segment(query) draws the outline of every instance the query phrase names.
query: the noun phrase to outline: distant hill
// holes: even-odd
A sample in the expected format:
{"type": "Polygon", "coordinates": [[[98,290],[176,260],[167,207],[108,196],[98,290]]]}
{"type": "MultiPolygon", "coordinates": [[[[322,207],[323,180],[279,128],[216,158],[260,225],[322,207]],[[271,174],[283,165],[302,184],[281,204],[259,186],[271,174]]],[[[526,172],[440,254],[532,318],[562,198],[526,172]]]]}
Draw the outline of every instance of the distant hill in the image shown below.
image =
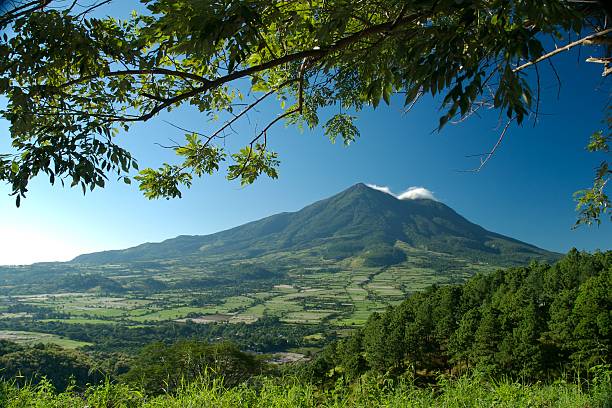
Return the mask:
{"type": "Polygon", "coordinates": [[[158,243],[146,243],[132,248],[81,255],[72,260],[72,264],[103,264],[152,262],[173,260],[234,260],[264,257],[272,260],[275,253],[304,253],[324,259],[340,260],[352,257],[361,258],[366,265],[382,266],[400,263],[410,255],[410,249],[446,254],[468,260],[502,266],[526,263],[533,259],[551,261],[558,259],[559,255],[520,241],[487,230],[469,221],[441,202],[429,199],[400,200],[393,196],[359,183],[331,197],[314,203],[297,212],[282,213],[214,234],[202,236],[181,236],[158,243]]]}

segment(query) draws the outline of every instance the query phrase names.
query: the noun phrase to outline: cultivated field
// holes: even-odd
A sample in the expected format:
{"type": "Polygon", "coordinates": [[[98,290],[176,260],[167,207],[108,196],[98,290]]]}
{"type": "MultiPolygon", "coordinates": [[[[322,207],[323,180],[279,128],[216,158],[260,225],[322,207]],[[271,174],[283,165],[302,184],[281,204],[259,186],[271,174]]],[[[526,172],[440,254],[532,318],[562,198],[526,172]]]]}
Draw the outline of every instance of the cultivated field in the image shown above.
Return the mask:
{"type": "MultiPolygon", "coordinates": [[[[42,273],[36,274],[30,270],[17,271],[0,286],[0,326],[12,329],[17,322],[107,325],[120,325],[130,327],[154,326],[164,322],[203,324],[252,323],[264,317],[275,317],[285,324],[324,325],[327,330],[341,334],[347,329],[363,324],[372,313],[397,303],[413,292],[422,290],[429,285],[457,283],[476,273],[492,270],[490,265],[472,263],[446,255],[405,247],[407,261],[391,266],[368,267],[358,258],[332,260],[310,257],[308,253],[276,255],[275,259],[262,258],[257,261],[274,272],[262,276],[241,275],[246,262],[234,263],[211,262],[204,264],[172,263],[89,266],[79,266],[62,269],[62,264],[52,264],[42,273]],[[54,275],[55,286],[47,280],[54,275]]],[[[16,341],[32,341],[15,337],[16,341]]]]}

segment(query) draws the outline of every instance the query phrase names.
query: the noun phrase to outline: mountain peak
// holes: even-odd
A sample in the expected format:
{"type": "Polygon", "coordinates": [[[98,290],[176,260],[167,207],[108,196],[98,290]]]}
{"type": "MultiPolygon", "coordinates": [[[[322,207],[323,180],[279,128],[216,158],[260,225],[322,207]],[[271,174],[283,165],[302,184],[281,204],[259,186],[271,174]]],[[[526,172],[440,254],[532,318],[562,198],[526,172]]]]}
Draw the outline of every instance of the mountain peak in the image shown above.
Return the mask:
{"type": "Polygon", "coordinates": [[[359,182],[342,191],[340,194],[346,192],[354,191],[357,192],[367,192],[368,190],[372,190],[372,189],[368,187],[365,183],[359,182]]]}
{"type": "Polygon", "coordinates": [[[444,204],[435,200],[429,191],[423,188],[412,188],[397,196],[390,192],[387,188],[358,183],[335,195],[314,203],[294,213],[282,213],[214,234],[205,236],[178,237],[160,243],[146,244],[120,251],[111,251],[79,256],[72,262],[103,263],[145,261],[191,257],[205,259],[211,258],[228,260],[249,259],[281,253],[285,256],[304,251],[325,259],[337,259],[359,256],[373,248],[392,248],[399,242],[406,246],[428,251],[445,253],[477,261],[486,261],[501,266],[526,262],[534,258],[552,260],[556,255],[536,247],[489,231],[469,221],[444,204]]]}

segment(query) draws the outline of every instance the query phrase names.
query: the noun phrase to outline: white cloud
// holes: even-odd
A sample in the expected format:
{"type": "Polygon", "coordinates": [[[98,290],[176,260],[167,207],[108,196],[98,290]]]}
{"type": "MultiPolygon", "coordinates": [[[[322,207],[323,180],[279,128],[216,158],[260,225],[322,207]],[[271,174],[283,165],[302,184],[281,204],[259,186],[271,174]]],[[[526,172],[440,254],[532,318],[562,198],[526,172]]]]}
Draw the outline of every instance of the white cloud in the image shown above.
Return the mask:
{"type": "Polygon", "coordinates": [[[435,197],[432,191],[428,190],[427,188],[414,186],[409,188],[405,191],[399,194],[396,194],[391,191],[389,187],[385,186],[381,186],[374,184],[367,184],[367,186],[375,190],[380,191],[393,196],[400,200],[409,200],[428,199],[438,201],[435,197]]]}
{"type": "Polygon", "coordinates": [[[395,196],[387,186],[379,186],[375,184],[365,184],[370,188],[383,192],[387,194],[393,195],[395,196]]]}
{"type": "Polygon", "coordinates": [[[397,198],[401,200],[407,200],[428,199],[437,201],[433,194],[433,192],[423,187],[411,187],[404,192],[398,195],[397,194],[397,198]]]}

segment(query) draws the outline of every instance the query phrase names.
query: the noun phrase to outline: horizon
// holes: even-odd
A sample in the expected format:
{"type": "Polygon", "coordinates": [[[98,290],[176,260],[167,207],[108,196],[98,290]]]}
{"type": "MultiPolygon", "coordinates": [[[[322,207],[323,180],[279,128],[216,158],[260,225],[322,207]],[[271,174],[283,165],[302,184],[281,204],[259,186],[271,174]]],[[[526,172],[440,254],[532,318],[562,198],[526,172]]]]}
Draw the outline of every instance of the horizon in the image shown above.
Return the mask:
{"type": "MultiPolygon", "coordinates": [[[[373,190],[388,194],[399,200],[418,200],[423,199],[440,202],[438,199],[418,196],[413,198],[400,198],[401,195],[406,193],[413,189],[422,190],[422,187],[410,187],[403,193],[397,195],[392,192],[386,187],[388,191],[384,191],[379,188],[382,187],[361,181],[351,185],[340,191],[330,196],[325,197],[307,204],[299,209],[292,211],[285,211],[277,213],[261,218],[245,222],[247,223],[256,221],[282,213],[295,213],[319,201],[325,200],[350,189],[362,185],[373,190]]],[[[0,266],[5,266],[9,267],[16,266],[28,266],[36,264],[72,262],[77,256],[86,255],[99,252],[122,250],[133,248],[145,244],[159,243],[174,239],[175,238],[187,236],[204,236],[211,235],[244,225],[246,224],[239,224],[220,230],[212,232],[208,234],[182,234],[170,237],[164,238],[158,241],[150,241],[142,242],[133,246],[120,248],[105,249],[98,251],[77,254],[73,258],[63,261],[40,261],[27,264],[0,264],[0,266]]],[[[433,194],[428,189],[428,193],[433,194]]]]}
{"type": "MultiPolygon", "coordinates": [[[[277,213],[261,218],[248,221],[245,223],[228,227],[228,228],[206,234],[181,234],[156,241],[145,241],[129,247],[103,249],[99,251],[80,253],[69,259],[64,261],[40,261],[27,264],[0,264],[0,266],[9,267],[31,266],[36,264],[59,263],[68,263],[83,255],[88,255],[105,252],[121,251],[131,249],[148,244],[157,244],[183,237],[201,237],[213,235],[235,228],[238,228],[252,222],[256,222],[266,218],[285,213],[293,214],[297,213],[310,206],[337,196],[342,194],[348,191],[362,186],[373,191],[390,196],[399,201],[416,201],[425,200],[440,203],[454,211],[454,209],[435,197],[432,192],[423,187],[412,186],[401,193],[395,193],[386,186],[381,186],[360,181],[349,186],[341,190],[330,196],[326,196],[307,204],[295,211],[285,211],[277,213]],[[416,194],[410,194],[416,192],[416,194]]],[[[552,253],[562,255],[563,253],[558,252],[537,246],[526,241],[517,240],[524,243],[552,253]]],[[[498,233],[483,226],[475,224],[492,233],[498,233]]],[[[460,212],[456,213],[471,222],[471,220],[463,216],[460,212]]],[[[506,236],[506,237],[514,240],[514,237],[506,236]]]]}

